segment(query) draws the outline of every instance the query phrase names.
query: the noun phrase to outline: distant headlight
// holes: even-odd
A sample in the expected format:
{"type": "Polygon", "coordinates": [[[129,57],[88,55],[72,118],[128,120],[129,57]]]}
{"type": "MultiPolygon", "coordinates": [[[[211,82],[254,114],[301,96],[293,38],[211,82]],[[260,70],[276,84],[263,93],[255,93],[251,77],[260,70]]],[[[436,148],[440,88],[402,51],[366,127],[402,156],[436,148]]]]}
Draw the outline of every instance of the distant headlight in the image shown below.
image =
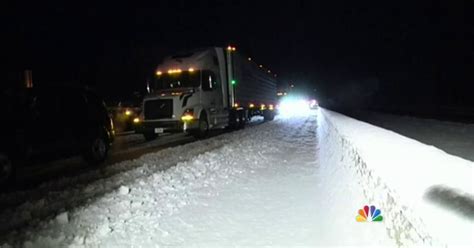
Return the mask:
{"type": "Polygon", "coordinates": [[[130,116],[132,113],[132,111],[130,110],[126,110],[125,113],[125,115],[130,116]]]}
{"type": "Polygon", "coordinates": [[[301,116],[309,115],[310,113],[310,107],[307,100],[301,98],[293,97],[291,98],[286,98],[281,101],[278,108],[281,115],[282,116],[301,116]]]}
{"type": "Polygon", "coordinates": [[[139,123],[140,121],[141,120],[137,117],[138,118],[134,118],[133,121],[135,123],[139,123]]]}

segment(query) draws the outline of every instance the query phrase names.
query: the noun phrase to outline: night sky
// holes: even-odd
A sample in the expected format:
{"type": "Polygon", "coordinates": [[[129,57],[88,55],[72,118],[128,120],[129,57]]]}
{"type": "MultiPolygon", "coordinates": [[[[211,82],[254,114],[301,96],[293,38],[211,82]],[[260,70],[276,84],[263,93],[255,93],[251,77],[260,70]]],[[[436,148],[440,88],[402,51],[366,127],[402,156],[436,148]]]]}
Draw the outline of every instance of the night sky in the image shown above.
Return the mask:
{"type": "Polygon", "coordinates": [[[7,6],[1,10],[4,26],[2,38],[4,54],[2,80],[6,82],[3,86],[19,84],[23,69],[32,69],[35,85],[43,85],[69,82],[93,85],[105,98],[118,98],[128,96],[135,90],[144,91],[146,80],[163,57],[176,51],[198,47],[236,45],[237,49],[278,74],[281,85],[292,82],[301,87],[316,88],[321,98],[337,100],[342,91],[353,96],[352,92],[371,97],[376,104],[393,106],[402,102],[407,106],[428,104],[433,105],[474,106],[473,88],[474,26],[472,20],[472,1],[410,1],[404,4],[399,1],[377,1],[361,3],[361,1],[303,1],[244,3],[240,1],[174,1],[135,6],[116,2],[100,5],[70,4],[50,4],[40,1],[7,6]]]}

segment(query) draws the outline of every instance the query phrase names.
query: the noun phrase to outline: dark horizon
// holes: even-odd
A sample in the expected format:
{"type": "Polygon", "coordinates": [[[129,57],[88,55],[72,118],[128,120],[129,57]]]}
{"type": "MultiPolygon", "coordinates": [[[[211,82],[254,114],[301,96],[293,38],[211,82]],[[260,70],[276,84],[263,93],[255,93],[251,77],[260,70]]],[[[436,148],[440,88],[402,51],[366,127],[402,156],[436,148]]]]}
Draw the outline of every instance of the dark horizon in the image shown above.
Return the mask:
{"type": "Polygon", "coordinates": [[[239,51],[261,63],[277,74],[282,86],[294,81],[295,85],[318,89],[321,98],[337,100],[353,94],[369,95],[379,104],[422,104],[474,107],[474,100],[469,93],[473,91],[474,26],[469,15],[473,3],[464,2],[391,4],[377,2],[365,5],[348,1],[337,3],[264,3],[242,4],[238,2],[205,4],[179,1],[170,4],[160,4],[139,8],[119,3],[99,6],[47,6],[40,3],[18,6],[9,6],[6,11],[6,55],[4,59],[6,73],[2,73],[2,81],[11,82],[3,85],[19,84],[24,69],[33,70],[33,80],[37,86],[60,82],[73,82],[91,85],[107,98],[129,96],[134,91],[144,91],[146,81],[162,58],[176,51],[198,47],[235,45],[239,51]]]}

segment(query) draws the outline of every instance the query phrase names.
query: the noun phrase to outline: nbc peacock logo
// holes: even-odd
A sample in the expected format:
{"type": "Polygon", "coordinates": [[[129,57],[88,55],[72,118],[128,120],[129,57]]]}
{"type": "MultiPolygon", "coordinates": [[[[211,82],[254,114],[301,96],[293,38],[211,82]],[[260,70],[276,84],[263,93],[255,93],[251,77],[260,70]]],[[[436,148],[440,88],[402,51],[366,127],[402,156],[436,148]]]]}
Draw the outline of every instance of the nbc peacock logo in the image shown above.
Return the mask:
{"type": "Polygon", "coordinates": [[[356,217],[356,221],[359,222],[379,222],[383,220],[383,216],[381,214],[381,210],[372,205],[370,208],[367,205],[362,208],[364,209],[359,209],[358,214],[356,217]]]}

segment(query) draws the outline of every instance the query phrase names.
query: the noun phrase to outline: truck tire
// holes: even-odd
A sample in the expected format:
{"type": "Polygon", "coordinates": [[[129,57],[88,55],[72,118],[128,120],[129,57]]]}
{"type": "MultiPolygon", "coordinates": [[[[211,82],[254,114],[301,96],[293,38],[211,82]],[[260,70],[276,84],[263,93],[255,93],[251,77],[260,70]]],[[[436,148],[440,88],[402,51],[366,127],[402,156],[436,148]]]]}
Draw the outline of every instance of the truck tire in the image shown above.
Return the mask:
{"type": "Polygon", "coordinates": [[[233,130],[237,130],[245,128],[246,122],[247,124],[248,119],[246,111],[242,110],[233,110],[230,112],[229,119],[229,129],[233,130]]]}
{"type": "Polygon", "coordinates": [[[193,136],[198,139],[200,139],[204,138],[208,135],[209,129],[209,127],[206,115],[207,114],[201,113],[198,123],[198,128],[197,130],[193,132],[193,136]]]}
{"type": "Polygon", "coordinates": [[[229,124],[228,126],[229,130],[237,130],[238,128],[239,123],[238,121],[239,117],[238,116],[238,112],[235,110],[231,110],[229,114],[229,124]]]}
{"type": "Polygon", "coordinates": [[[270,121],[274,120],[274,119],[275,114],[274,111],[266,109],[266,110],[263,111],[264,121],[270,121]]]}
{"type": "Polygon", "coordinates": [[[243,111],[239,111],[238,113],[239,119],[240,117],[240,122],[238,124],[238,129],[244,129],[247,122],[247,116],[246,112],[242,110],[243,111]]]}
{"type": "Polygon", "coordinates": [[[155,140],[158,136],[157,134],[150,132],[146,132],[148,133],[143,133],[143,135],[146,141],[150,141],[155,140]]]}
{"type": "Polygon", "coordinates": [[[108,140],[104,134],[100,133],[96,135],[95,135],[87,140],[86,141],[84,145],[84,147],[83,156],[87,163],[91,165],[96,165],[100,164],[105,161],[107,157],[109,148],[109,144],[108,140]]]}

